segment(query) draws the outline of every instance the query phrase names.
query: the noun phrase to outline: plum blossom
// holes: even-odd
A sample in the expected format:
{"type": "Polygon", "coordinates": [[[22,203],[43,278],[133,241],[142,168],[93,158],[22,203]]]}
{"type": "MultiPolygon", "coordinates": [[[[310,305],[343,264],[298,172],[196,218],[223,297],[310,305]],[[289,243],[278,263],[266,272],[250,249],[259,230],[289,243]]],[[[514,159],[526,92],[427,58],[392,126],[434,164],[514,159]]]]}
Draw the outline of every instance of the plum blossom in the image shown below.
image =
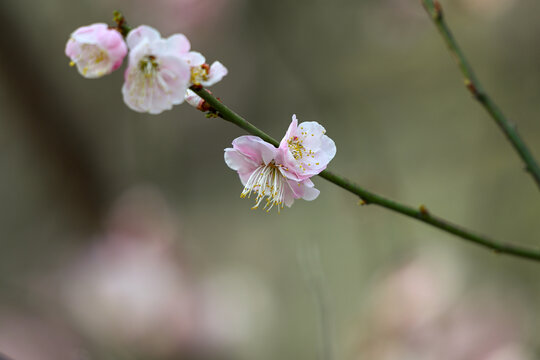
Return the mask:
{"type": "MultiPolygon", "coordinates": [[[[218,61],[213,62],[212,65],[207,64],[204,56],[198,52],[188,50],[183,54],[183,58],[187,61],[190,66],[191,75],[190,80],[191,84],[207,87],[211,86],[220,81],[229,73],[226,67],[218,61]]],[[[192,91],[188,89],[185,95],[186,102],[204,112],[205,110],[202,105],[204,104],[204,100],[192,91]]]]}
{"type": "Polygon", "coordinates": [[[121,34],[116,29],[109,29],[107,25],[103,23],[99,23],[78,28],[71,36],[66,45],[65,53],[71,60],[70,66],[76,66],[80,74],[87,78],[98,78],[110,73],[120,67],[127,52],[127,47],[121,34]]]}
{"type": "Polygon", "coordinates": [[[130,50],[129,63],[125,73],[125,81],[122,91],[126,104],[132,109],[139,112],[147,112],[151,114],[158,114],[166,110],[170,110],[172,106],[182,103],[187,89],[190,83],[190,66],[182,55],[189,51],[190,44],[187,38],[182,34],[175,34],[164,40],[158,31],[151,27],[143,25],[132,30],[127,37],[127,43],[130,50]]]}
{"type": "Polygon", "coordinates": [[[252,193],[256,194],[254,209],[259,207],[265,198],[264,208],[268,211],[275,206],[280,210],[284,205],[290,207],[296,199],[301,198],[310,201],[316,199],[320,193],[309,178],[299,179],[289,169],[285,163],[282,151],[258,137],[254,136],[241,136],[233,141],[233,147],[225,149],[225,162],[233,170],[237,171],[244,188],[241,194],[241,198],[250,197],[252,193]]]}
{"type": "Polygon", "coordinates": [[[291,173],[295,174],[298,180],[306,179],[318,174],[325,169],[336,153],[336,147],[334,141],[327,136],[325,128],[317,122],[312,121],[299,124],[295,114],[293,115],[291,123],[283,139],[281,140],[279,148],[283,153],[284,163],[291,173]]]}
{"type": "Polygon", "coordinates": [[[200,52],[190,51],[188,47],[188,51],[183,54],[183,57],[190,66],[191,74],[190,81],[192,85],[201,85],[206,87],[211,86],[220,81],[228,74],[228,70],[223,64],[218,61],[214,61],[211,65],[207,64],[205,58],[200,52]]]}

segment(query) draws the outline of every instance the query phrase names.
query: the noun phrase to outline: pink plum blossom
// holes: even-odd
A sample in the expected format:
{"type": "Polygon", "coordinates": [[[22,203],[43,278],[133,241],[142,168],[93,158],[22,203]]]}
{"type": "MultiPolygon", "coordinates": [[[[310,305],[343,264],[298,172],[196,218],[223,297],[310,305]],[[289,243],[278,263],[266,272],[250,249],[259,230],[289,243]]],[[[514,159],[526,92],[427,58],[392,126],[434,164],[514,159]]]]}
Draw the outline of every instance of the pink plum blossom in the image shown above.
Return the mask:
{"type": "Polygon", "coordinates": [[[268,211],[275,205],[279,209],[285,205],[289,208],[295,200],[300,198],[310,201],[318,197],[320,192],[314,186],[313,182],[308,178],[299,180],[296,175],[292,174],[284,162],[283,152],[256,136],[241,136],[233,141],[233,147],[225,149],[224,159],[227,165],[232,169],[237,171],[244,188],[241,194],[241,198],[250,197],[251,193],[256,193],[255,204],[252,209],[258,208],[266,197],[264,208],[268,211]]]}
{"type": "Polygon", "coordinates": [[[293,114],[291,123],[285,135],[280,144],[279,149],[283,152],[284,164],[296,177],[299,180],[303,180],[318,174],[325,169],[336,153],[336,147],[334,141],[327,136],[325,128],[318,123],[313,121],[309,122],[304,122],[298,125],[297,116],[293,114]]]}
{"type": "Polygon", "coordinates": [[[158,31],[151,27],[143,25],[131,30],[127,38],[127,43],[130,50],[129,63],[125,73],[125,81],[122,91],[126,104],[132,109],[139,112],[147,112],[151,114],[158,114],[166,110],[170,110],[172,106],[182,103],[190,82],[190,66],[181,55],[189,51],[190,44],[187,38],[181,34],[175,34],[164,40],[158,31]]]}
{"type": "Polygon", "coordinates": [[[80,74],[87,78],[98,78],[110,73],[120,67],[124,58],[127,53],[127,47],[122,36],[117,30],[109,29],[107,25],[103,23],[99,23],[78,28],[71,36],[66,45],[65,52],[67,56],[71,59],[70,65],[76,66],[80,74]]]}

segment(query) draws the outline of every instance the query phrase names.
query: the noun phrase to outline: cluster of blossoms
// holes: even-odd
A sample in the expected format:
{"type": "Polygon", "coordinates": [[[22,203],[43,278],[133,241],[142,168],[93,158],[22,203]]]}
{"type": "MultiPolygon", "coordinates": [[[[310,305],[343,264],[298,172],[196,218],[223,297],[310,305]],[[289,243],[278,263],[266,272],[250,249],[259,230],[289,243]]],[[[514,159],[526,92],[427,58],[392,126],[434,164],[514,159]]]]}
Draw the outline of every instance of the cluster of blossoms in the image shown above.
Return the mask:
{"type": "MultiPolygon", "coordinates": [[[[122,92],[125,103],[134,111],[158,114],[185,101],[203,111],[213,110],[194,92],[188,89],[192,86],[208,87],[220,81],[229,71],[218,61],[208,66],[203,55],[190,49],[190,41],[181,33],[163,39],[159,32],[151,27],[143,25],[129,31],[125,39],[117,28],[110,28],[105,24],[94,24],[77,29],[71,36],[66,46],[66,55],[71,58],[71,65],[76,66],[80,74],[87,78],[98,78],[119,69],[129,50],[128,65],[125,71],[125,81],[122,92]]],[[[299,124],[294,114],[292,122],[278,148],[256,136],[241,136],[232,142],[233,147],[225,149],[225,161],[230,168],[237,171],[244,188],[241,194],[243,198],[256,194],[255,209],[262,205],[268,211],[275,206],[279,209],[285,206],[290,207],[296,199],[314,200],[319,194],[310,178],[324,170],[336,153],[335,143],[325,134],[325,129],[316,122],[304,122],[299,124]]]]}
{"type": "Polygon", "coordinates": [[[71,60],[71,65],[76,66],[80,74],[87,78],[99,78],[112,72],[120,67],[129,50],[128,63],[125,73],[125,82],[122,88],[123,98],[128,107],[138,112],[147,112],[151,114],[158,114],[173,107],[185,101],[197,107],[202,100],[188,88],[193,85],[210,86],[220,81],[229,72],[218,60],[209,66],[201,53],[190,50],[191,46],[189,40],[182,34],[176,34],[163,39],[159,32],[151,27],[143,25],[131,30],[125,38],[116,28],[110,28],[105,24],[100,23],[82,27],[73,32],[66,45],[65,53],[71,60]]]}

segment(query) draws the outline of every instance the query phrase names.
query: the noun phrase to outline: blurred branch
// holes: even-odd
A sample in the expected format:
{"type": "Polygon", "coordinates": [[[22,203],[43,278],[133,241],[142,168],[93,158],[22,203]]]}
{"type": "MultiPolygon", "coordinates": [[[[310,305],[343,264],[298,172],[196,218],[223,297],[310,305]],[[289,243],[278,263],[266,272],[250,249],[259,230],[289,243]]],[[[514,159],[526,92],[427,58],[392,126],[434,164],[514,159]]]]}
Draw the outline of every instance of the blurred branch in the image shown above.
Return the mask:
{"type": "Polygon", "coordinates": [[[465,85],[474,98],[478,101],[495,121],[519,155],[525,164],[525,168],[535,180],[536,184],[540,187],[540,168],[527,146],[518,133],[515,124],[508,120],[497,105],[493,101],[484,90],[474,73],[472,68],[458,45],[444,19],[442,8],[438,0],[422,0],[423,5],[435,24],[458,66],[464,78],[465,85]]]}
{"type": "MultiPolygon", "coordinates": [[[[425,206],[421,205],[418,209],[402,204],[369,191],[346,179],[327,170],[318,174],[323,178],[348,191],[356,195],[361,198],[364,204],[375,204],[425,223],[457,236],[475,244],[492,250],[497,253],[501,253],[532,260],[540,261],[540,249],[524,247],[503,242],[491,239],[487,237],[473,232],[447,221],[430,213],[425,206]]],[[[279,146],[279,142],[262,131],[227,107],[203,88],[193,86],[190,88],[206,101],[217,113],[221,118],[234,124],[245,130],[251,134],[259,137],[275,146],[279,146]]]]}

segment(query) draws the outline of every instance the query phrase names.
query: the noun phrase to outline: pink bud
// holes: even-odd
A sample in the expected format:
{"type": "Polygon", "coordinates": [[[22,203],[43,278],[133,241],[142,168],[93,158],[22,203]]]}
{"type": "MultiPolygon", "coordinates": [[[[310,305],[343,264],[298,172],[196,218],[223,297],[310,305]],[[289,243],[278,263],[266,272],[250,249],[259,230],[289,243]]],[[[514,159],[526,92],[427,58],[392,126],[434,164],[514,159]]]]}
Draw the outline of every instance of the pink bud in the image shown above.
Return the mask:
{"type": "Polygon", "coordinates": [[[103,23],[100,23],[78,28],[71,36],[66,45],[65,54],[72,60],[70,65],[76,66],[80,74],[87,78],[98,78],[110,73],[120,67],[124,58],[127,53],[127,46],[121,34],[116,29],[109,29],[107,25],[103,23]]]}

